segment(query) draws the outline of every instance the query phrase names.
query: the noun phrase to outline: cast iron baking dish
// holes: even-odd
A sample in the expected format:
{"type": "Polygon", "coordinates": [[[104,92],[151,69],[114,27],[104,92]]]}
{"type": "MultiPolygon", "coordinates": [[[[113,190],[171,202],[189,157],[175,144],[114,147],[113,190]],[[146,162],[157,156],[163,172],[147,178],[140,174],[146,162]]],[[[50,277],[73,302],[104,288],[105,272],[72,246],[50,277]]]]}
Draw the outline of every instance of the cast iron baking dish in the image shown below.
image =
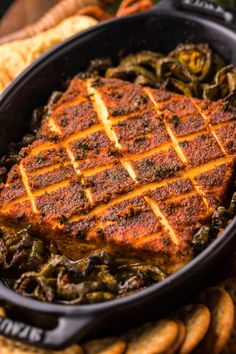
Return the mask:
{"type": "MultiPolygon", "coordinates": [[[[37,61],[15,80],[2,95],[0,99],[0,149],[3,154],[8,143],[15,141],[25,132],[33,109],[45,103],[50,94],[54,90],[64,89],[66,81],[85,68],[91,59],[99,57],[111,57],[115,62],[121,56],[144,49],[158,51],[166,53],[181,43],[189,42],[198,43],[207,43],[229,63],[236,65],[236,27],[235,14],[227,8],[223,8],[204,1],[194,0],[171,1],[165,0],[149,12],[109,21],[95,27],[61,44],[37,61]]],[[[90,305],[83,305],[71,306],[56,304],[48,304],[20,296],[5,286],[3,282],[0,283],[0,302],[8,308],[9,318],[0,318],[0,333],[13,338],[31,343],[35,345],[50,348],[61,348],[89,336],[98,335],[102,332],[108,334],[123,332],[128,326],[164,313],[176,304],[180,304],[189,295],[211,281],[215,273],[219,272],[228,254],[233,247],[236,240],[236,219],[234,219],[221,236],[216,240],[204,251],[186,266],[163,281],[133,295],[108,302],[90,305]]]]}

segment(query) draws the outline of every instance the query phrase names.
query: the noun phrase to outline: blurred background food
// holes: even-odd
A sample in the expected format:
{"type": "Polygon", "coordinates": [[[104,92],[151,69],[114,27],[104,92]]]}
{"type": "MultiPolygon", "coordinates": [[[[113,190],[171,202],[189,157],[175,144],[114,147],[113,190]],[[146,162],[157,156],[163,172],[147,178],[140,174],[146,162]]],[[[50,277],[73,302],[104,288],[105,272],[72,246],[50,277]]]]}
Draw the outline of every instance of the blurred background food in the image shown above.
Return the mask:
{"type": "Polygon", "coordinates": [[[51,29],[45,31],[33,36],[33,37],[22,40],[16,40],[9,43],[6,43],[0,46],[0,92],[19,74],[30,64],[42,54],[55,45],[68,38],[78,32],[80,32],[92,26],[96,25],[97,21],[94,18],[86,16],[70,16],[51,29]]]}
{"type": "Polygon", "coordinates": [[[152,0],[124,0],[118,3],[113,0],[65,0],[57,1],[53,0],[36,2],[32,0],[16,0],[9,9],[0,24],[0,92],[2,92],[7,85],[30,64],[41,55],[54,46],[59,43],[75,34],[94,26],[100,21],[115,17],[123,16],[149,9],[152,5],[152,0]],[[41,13],[44,9],[44,14],[41,13]]]}
{"type": "MultiPolygon", "coordinates": [[[[5,12],[0,22],[0,93],[19,74],[30,64],[41,55],[57,44],[70,37],[97,24],[98,22],[106,20],[113,17],[118,17],[132,14],[150,9],[158,0],[42,0],[38,1],[30,0],[1,0],[0,17],[5,12]]],[[[228,5],[236,5],[236,0],[215,0],[228,5]]]]}

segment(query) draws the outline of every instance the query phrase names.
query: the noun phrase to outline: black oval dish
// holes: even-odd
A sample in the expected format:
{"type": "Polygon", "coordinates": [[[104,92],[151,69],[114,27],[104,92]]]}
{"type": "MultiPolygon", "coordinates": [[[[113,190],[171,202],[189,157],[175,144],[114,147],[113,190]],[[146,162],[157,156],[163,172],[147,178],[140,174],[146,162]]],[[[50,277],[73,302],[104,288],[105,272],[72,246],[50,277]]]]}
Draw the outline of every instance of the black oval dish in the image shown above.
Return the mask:
{"type": "MultiPolygon", "coordinates": [[[[53,90],[64,89],[66,80],[85,68],[92,58],[109,56],[114,60],[118,60],[119,56],[145,49],[161,51],[165,53],[176,47],[179,43],[188,42],[200,43],[205,41],[229,63],[236,64],[236,37],[234,23],[234,14],[227,9],[223,9],[209,3],[190,0],[174,1],[164,1],[149,12],[124,18],[109,21],[70,39],[49,52],[31,66],[10,85],[1,96],[0,103],[0,148],[2,153],[9,142],[16,140],[24,133],[32,111],[36,107],[46,102],[47,98],[53,90]],[[210,7],[210,17],[204,17],[210,7]]],[[[189,264],[165,280],[133,295],[123,298],[104,303],[89,305],[70,306],[44,303],[18,295],[8,288],[1,281],[0,286],[0,296],[2,304],[9,308],[9,318],[0,318],[0,333],[13,338],[48,348],[61,348],[82,339],[86,336],[98,335],[103,331],[109,333],[123,331],[129,326],[142,320],[150,319],[158,314],[164,313],[171,307],[182,302],[189,295],[211,280],[213,274],[220,271],[222,263],[232,248],[236,240],[235,234],[236,220],[235,218],[221,236],[189,264]],[[23,317],[25,323],[21,322],[23,317]],[[21,321],[16,320],[21,317],[21,321]]]]}

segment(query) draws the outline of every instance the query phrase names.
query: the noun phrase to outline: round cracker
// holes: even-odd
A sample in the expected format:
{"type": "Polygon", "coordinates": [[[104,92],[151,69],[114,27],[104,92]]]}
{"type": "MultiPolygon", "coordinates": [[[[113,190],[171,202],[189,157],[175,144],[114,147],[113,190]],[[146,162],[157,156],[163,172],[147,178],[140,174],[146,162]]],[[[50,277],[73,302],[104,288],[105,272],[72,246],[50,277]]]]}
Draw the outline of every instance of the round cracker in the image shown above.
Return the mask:
{"type": "Polygon", "coordinates": [[[3,354],[84,354],[84,353],[82,349],[79,345],[75,345],[71,346],[66,349],[61,351],[57,351],[41,349],[33,347],[29,345],[26,345],[22,343],[3,338],[3,340],[1,337],[0,342],[0,353],[3,354]]]}
{"type": "Polygon", "coordinates": [[[201,304],[192,304],[181,307],[175,314],[186,326],[186,334],[184,340],[177,353],[180,354],[189,354],[192,350],[196,348],[206,334],[210,324],[210,311],[205,305],[201,304]]]}
{"type": "MultiPolygon", "coordinates": [[[[230,337],[224,348],[222,352],[222,354],[232,354],[236,353],[236,313],[234,317],[234,322],[233,329],[231,333],[230,337]]],[[[220,287],[221,287],[228,292],[231,297],[234,304],[235,309],[236,307],[236,279],[235,277],[224,280],[220,285],[220,287]]]]}
{"type": "Polygon", "coordinates": [[[228,340],[230,336],[233,327],[234,317],[234,305],[232,300],[230,296],[226,291],[221,288],[217,287],[213,287],[207,289],[199,295],[198,301],[206,305],[210,311],[211,315],[211,322],[208,330],[206,335],[202,341],[199,345],[193,352],[195,354],[217,354],[221,352],[228,340]]]}
{"type": "Polygon", "coordinates": [[[179,348],[183,342],[185,338],[186,334],[186,328],[183,322],[177,319],[175,319],[178,325],[178,337],[175,342],[173,346],[169,351],[168,349],[168,354],[172,354],[176,353],[176,352],[179,348]]]}
{"type": "Polygon", "coordinates": [[[127,334],[128,346],[126,354],[161,354],[167,352],[172,349],[177,339],[178,339],[179,331],[178,322],[171,320],[168,319],[164,320],[160,320],[154,323],[150,323],[131,331],[127,334]]]}
{"type": "Polygon", "coordinates": [[[123,339],[119,338],[111,337],[107,337],[109,338],[106,338],[95,340],[90,341],[86,343],[83,347],[85,354],[121,354],[125,353],[125,350],[127,345],[126,343],[123,339]]]}

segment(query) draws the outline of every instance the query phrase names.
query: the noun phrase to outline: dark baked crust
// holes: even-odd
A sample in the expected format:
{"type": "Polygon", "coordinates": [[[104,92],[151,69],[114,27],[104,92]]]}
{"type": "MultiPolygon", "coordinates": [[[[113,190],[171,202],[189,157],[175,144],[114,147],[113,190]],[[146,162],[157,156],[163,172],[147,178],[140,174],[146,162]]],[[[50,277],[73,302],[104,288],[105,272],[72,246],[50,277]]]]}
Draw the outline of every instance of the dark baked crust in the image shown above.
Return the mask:
{"type": "Polygon", "coordinates": [[[149,89],[119,80],[98,78],[85,80],[75,78],[44,121],[38,135],[38,140],[20,152],[20,163],[12,168],[0,196],[1,207],[0,212],[2,223],[10,223],[19,226],[31,224],[33,230],[43,237],[53,238],[61,251],[71,258],[77,259],[89,250],[98,247],[103,247],[120,254],[142,256],[166,268],[173,270],[190,260],[193,255],[191,240],[194,234],[202,225],[206,224],[215,209],[227,201],[226,196],[234,176],[235,165],[236,117],[234,111],[225,111],[222,102],[212,103],[189,98],[162,90],[149,89]]]}

